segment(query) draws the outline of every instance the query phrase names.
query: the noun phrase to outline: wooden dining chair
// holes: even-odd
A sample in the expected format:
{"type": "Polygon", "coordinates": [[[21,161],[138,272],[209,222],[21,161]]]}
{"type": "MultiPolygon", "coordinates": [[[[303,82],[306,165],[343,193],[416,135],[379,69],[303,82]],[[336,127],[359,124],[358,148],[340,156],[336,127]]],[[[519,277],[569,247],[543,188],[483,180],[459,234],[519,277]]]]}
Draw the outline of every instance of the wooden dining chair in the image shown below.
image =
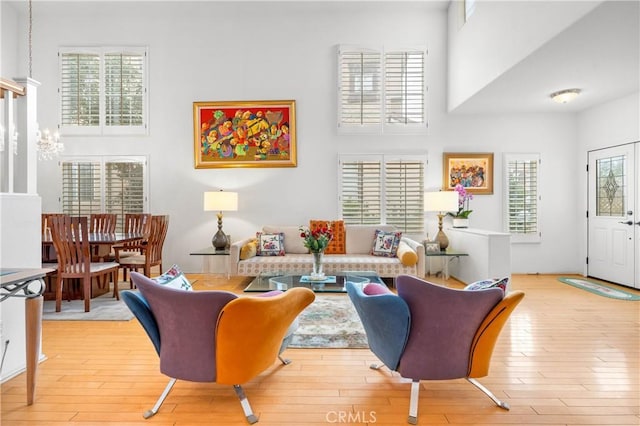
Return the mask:
{"type": "Polygon", "coordinates": [[[169,215],[153,215],[151,218],[151,223],[149,235],[146,244],[133,245],[126,248],[115,247],[115,251],[116,261],[120,266],[123,271],[123,280],[126,280],[127,272],[133,270],[135,271],[142,270],[145,276],[150,277],[151,268],[159,266],[159,274],[162,273],[162,251],[168,228],[169,220],[169,215]],[[134,248],[141,251],[141,254],[136,254],[121,258],[120,253],[126,249],[130,250],[134,248]]]}
{"type": "Polygon", "coordinates": [[[90,311],[90,302],[93,278],[97,279],[99,285],[108,285],[110,280],[114,284],[114,297],[119,300],[118,285],[118,275],[119,265],[114,262],[91,262],[91,255],[88,234],[89,229],[87,217],[72,217],[66,216],[51,218],[51,231],[58,262],[56,281],[56,312],[61,312],[63,282],[67,281],[67,293],[70,294],[70,284],[68,280],[77,279],[82,283],[85,313],[90,311]]]}
{"type": "MultiPolygon", "coordinates": [[[[117,214],[109,213],[92,213],[89,217],[89,233],[103,233],[110,234],[115,233],[117,221],[117,214]]],[[[109,254],[111,251],[111,246],[105,245],[97,245],[93,248],[92,261],[97,262],[102,261],[113,260],[113,258],[109,259],[109,254]]]]}

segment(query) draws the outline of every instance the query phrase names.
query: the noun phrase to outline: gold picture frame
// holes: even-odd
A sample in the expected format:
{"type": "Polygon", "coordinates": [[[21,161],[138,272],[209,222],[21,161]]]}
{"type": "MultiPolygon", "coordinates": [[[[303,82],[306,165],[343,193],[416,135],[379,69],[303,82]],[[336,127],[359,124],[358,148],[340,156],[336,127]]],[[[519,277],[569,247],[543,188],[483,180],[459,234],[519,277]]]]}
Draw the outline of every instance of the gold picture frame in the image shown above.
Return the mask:
{"type": "Polygon", "coordinates": [[[237,101],[193,102],[194,132],[194,158],[195,168],[255,167],[293,167],[297,166],[295,100],[277,100],[273,101],[237,101]]]}
{"type": "Polygon", "coordinates": [[[493,194],[493,153],[455,153],[445,152],[443,155],[443,190],[453,190],[458,183],[462,184],[466,190],[475,194],[493,194]]]}

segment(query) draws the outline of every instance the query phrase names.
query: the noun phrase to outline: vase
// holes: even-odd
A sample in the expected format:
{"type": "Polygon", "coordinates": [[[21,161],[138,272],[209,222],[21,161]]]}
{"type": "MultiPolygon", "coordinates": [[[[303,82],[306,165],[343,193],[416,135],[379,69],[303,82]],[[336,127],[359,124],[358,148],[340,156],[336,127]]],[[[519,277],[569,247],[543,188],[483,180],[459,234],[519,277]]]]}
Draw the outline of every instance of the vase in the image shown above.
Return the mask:
{"type": "Polygon", "coordinates": [[[324,279],[325,275],[323,271],[323,251],[318,252],[312,252],[313,260],[313,267],[311,275],[311,278],[320,279],[324,279]]]}
{"type": "Polygon", "coordinates": [[[469,224],[469,219],[467,218],[453,218],[453,228],[468,228],[469,224]]]}

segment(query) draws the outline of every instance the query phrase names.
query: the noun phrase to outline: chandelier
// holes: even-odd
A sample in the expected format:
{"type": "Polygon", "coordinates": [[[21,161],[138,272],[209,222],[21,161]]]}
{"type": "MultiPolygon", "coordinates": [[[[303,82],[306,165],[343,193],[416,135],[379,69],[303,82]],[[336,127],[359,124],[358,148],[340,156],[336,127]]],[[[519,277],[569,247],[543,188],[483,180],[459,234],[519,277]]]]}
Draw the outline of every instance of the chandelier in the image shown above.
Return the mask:
{"type": "Polygon", "coordinates": [[[60,141],[60,136],[58,132],[51,133],[49,129],[45,129],[42,133],[39,129],[36,134],[37,140],[38,158],[41,160],[49,160],[57,157],[60,152],[64,151],[64,145],[60,141]]]}

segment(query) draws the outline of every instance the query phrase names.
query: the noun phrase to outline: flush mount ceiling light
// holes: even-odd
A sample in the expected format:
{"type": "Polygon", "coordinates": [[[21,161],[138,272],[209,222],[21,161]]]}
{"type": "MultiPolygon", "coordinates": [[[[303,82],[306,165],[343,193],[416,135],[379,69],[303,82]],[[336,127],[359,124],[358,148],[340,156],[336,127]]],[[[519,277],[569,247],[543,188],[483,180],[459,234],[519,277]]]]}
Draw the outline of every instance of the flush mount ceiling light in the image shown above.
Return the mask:
{"type": "Polygon", "coordinates": [[[550,96],[555,102],[564,104],[570,102],[575,98],[581,93],[581,89],[567,89],[552,93],[550,96]]]}

